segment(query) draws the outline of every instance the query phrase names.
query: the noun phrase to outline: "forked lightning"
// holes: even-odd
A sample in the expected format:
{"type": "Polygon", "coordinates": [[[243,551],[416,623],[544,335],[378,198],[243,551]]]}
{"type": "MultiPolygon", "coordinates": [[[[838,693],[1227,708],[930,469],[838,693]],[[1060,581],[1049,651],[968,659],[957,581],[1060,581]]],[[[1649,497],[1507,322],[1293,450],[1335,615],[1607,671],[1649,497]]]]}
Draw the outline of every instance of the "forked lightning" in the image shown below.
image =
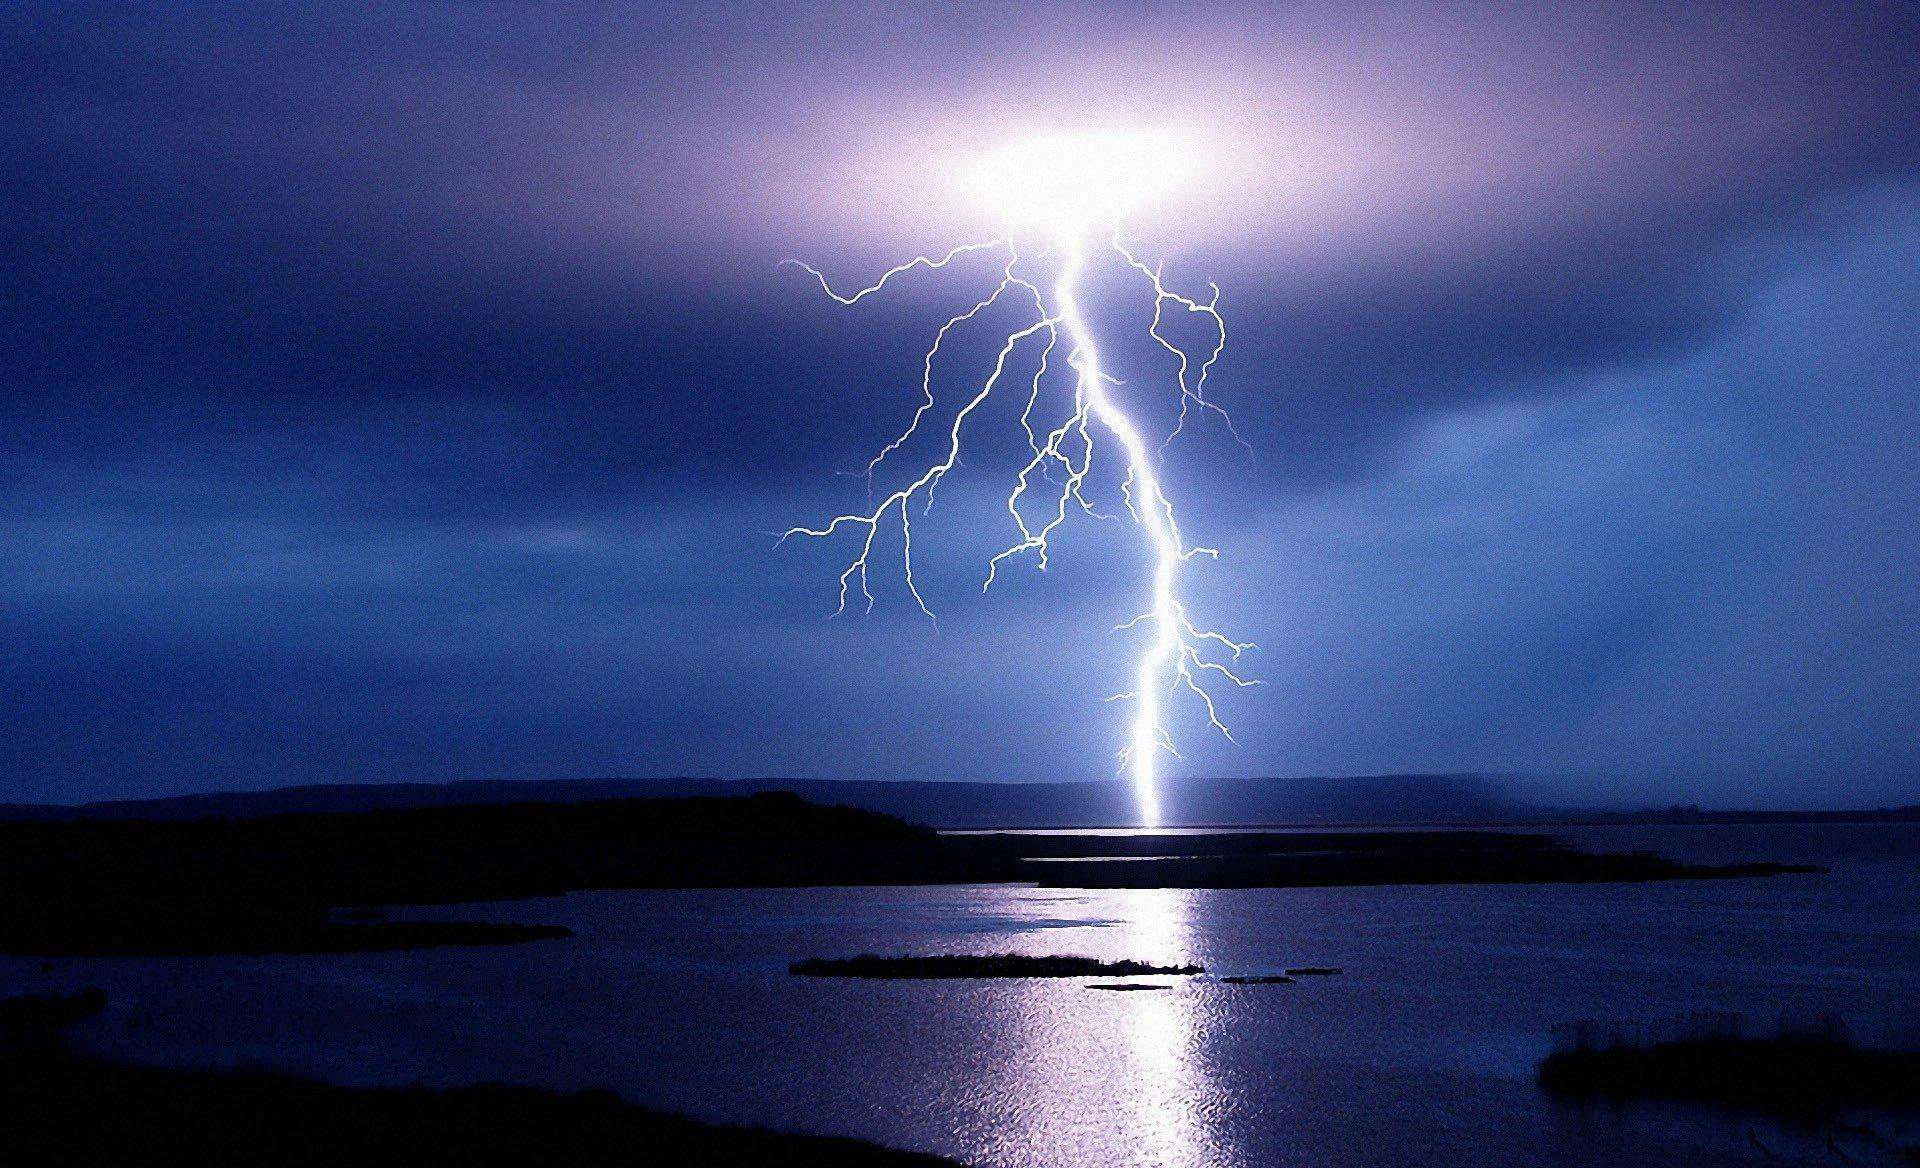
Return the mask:
{"type": "Polygon", "coordinates": [[[1019,538],[989,560],[982,589],[990,588],[1007,565],[1027,555],[1044,572],[1055,534],[1075,511],[1103,518],[1085,492],[1097,449],[1115,443],[1126,465],[1120,493],[1124,507],[1145,537],[1154,564],[1146,610],[1117,628],[1147,632],[1131,689],[1108,700],[1134,703],[1130,741],[1119,751],[1121,767],[1130,772],[1142,825],[1155,828],[1161,820],[1156,768],[1160,751],[1179,756],[1165,716],[1165,698],[1183,692],[1191,694],[1213,728],[1232,740],[1207,684],[1209,676],[1237,688],[1259,684],[1237,672],[1240,657],[1255,646],[1196,625],[1178,591],[1182,566],[1197,557],[1218,558],[1217,550],[1187,543],[1160,479],[1157,457],[1197,410],[1216,413],[1234,436],[1231,419],[1206,393],[1207,379],[1224,350],[1227,335],[1215,285],[1204,300],[1168,289],[1161,266],[1144,263],[1124,244],[1111,206],[1103,207],[1107,221],[1092,231],[1086,215],[1052,221],[1046,254],[1029,261],[1013,236],[957,247],[939,256],[916,256],[851,294],[837,291],[818,269],[796,260],[835,301],[850,306],[887,290],[893,282],[917,272],[945,270],[962,257],[989,251],[1001,259],[997,280],[980,299],[939,326],[921,364],[921,401],[905,429],[878,452],[865,469],[869,485],[884,463],[914,438],[935,408],[934,367],[950,335],[988,310],[1011,300],[1029,306],[1032,315],[1004,338],[984,378],[950,419],[937,459],[908,483],[876,500],[866,512],[837,515],[820,527],[796,526],[782,535],[825,538],[850,530],[858,540],[857,552],[839,578],[839,611],[844,611],[854,587],[872,609],[869,575],[881,534],[898,526],[905,586],[923,613],[934,618],[913,571],[913,506],[928,507],[938,484],[960,461],[969,420],[997,392],[1023,392],[1026,401],[1019,418],[1032,456],[1020,470],[1005,503],[1019,538]],[[1155,449],[1115,396],[1119,384],[1103,370],[1101,351],[1078,298],[1084,274],[1091,259],[1108,259],[1137,276],[1153,307],[1149,336],[1177,361],[1178,422],[1155,449]],[[1072,394],[1063,420],[1049,428],[1035,428],[1063,346],[1072,394]],[[1169,310],[1203,318],[1213,337],[1205,352],[1191,352],[1162,331],[1169,310]],[[1021,348],[1037,349],[1034,373],[1016,391],[1002,388],[1021,348]],[[1027,265],[1044,259],[1054,264],[1050,289],[1027,276],[1027,265]]]}

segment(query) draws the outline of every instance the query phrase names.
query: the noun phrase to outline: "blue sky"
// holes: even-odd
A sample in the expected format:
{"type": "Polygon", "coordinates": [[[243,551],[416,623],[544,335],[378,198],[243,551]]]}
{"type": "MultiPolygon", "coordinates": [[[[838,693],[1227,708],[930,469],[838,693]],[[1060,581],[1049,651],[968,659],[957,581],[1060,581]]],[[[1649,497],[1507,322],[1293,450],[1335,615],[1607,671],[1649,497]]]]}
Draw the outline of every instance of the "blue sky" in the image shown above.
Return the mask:
{"type": "Polygon", "coordinates": [[[1920,672],[1914,307],[1920,280],[1912,11],[1878,6],[1516,7],[1495,23],[1470,6],[1028,7],[997,21],[932,6],[119,6],[29,5],[0,37],[0,251],[0,654],[0,796],[37,801],[319,781],[672,774],[1026,779],[1110,774],[1131,645],[1109,630],[1136,605],[1140,565],[1125,532],[1089,521],[1068,531],[1055,569],[977,594],[1015,448],[986,443],[955,477],[919,536],[940,635],[889,585],[871,616],[830,614],[840,551],[768,535],[858,502],[857,469],[912,410],[920,346],[983,273],[909,285],[896,300],[845,311],[776,263],[796,252],[850,278],[951,239],[902,192],[865,183],[859,160],[924,154],[929,134],[1037,109],[1065,119],[1117,92],[1143,110],[1215,110],[1254,181],[1154,226],[1183,281],[1219,280],[1233,341],[1213,383],[1257,457],[1205,426],[1172,449],[1167,472],[1195,538],[1223,549],[1192,581],[1214,623],[1257,640],[1260,687],[1223,705],[1239,743],[1208,740],[1183,712],[1184,773],[1234,775],[1470,770],[1534,773],[1538,794],[1587,802],[1868,803],[1914,798],[1920,672]]]}

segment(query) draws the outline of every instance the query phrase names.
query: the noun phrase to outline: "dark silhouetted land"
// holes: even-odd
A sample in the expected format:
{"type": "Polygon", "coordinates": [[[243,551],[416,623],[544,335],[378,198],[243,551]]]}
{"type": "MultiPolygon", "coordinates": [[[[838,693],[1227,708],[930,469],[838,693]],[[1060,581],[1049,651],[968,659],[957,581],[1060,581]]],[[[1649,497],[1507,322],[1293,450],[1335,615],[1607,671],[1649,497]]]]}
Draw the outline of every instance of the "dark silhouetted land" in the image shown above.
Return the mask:
{"type": "MultiPolygon", "coordinates": [[[[1130,786],[1112,781],[1033,782],[889,781],[815,779],[605,778],[424,783],[310,785],[261,791],[194,794],[155,799],[110,801],[71,806],[0,804],[0,818],[196,818],[208,815],[257,817],[269,814],[352,812],[499,803],[601,801],[618,798],[738,797],[774,791],[793,792],[816,803],[859,807],[942,828],[1035,828],[1126,827],[1137,823],[1137,806],[1130,786]]],[[[1172,777],[1163,780],[1161,795],[1168,823],[1197,825],[1372,823],[1512,822],[1544,814],[1511,798],[1508,783],[1498,777],[1464,774],[1219,779],[1172,777]]]]}
{"type": "Polygon", "coordinates": [[[56,1053],[0,1057],[0,1130],[5,1132],[7,1162],[46,1168],[162,1165],[399,1168],[433,1165],[576,1168],[645,1165],[750,1165],[771,1168],[951,1168],[955,1162],[852,1140],[718,1126],[627,1104],[610,1092],[564,1093],[510,1086],[382,1089],[352,1088],[267,1072],[166,1069],[115,1064],[56,1053]]]}
{"type": "Polygon", "coordinates": [[[581,888],[857,882],[879,868],[904,869],[903,850],[937,838],[933,832],[872,813],[810,805],[790,795],[746,799],[624,800],[603,803],[502,805],[341,814],[179,821],[101,820],[0,824],[0,949],[20,953],[74,955],[340,951],[519,942],[569,936],[558,926],[441,921],[358,922],[334,911],[355,905],[453,903],[554,895],[581,888]]]}
{"type": "MultiPolygon", "coordinates": [[[[219,792],[68,805],[0,804],[0,820],[256,818],[281,814],[326,814],[530,802],[588,802],[625,799],[734,798],[768,792],[794,792],[815,803],[858,807],[946,829],[1129,827],[1137,822],[1137,809],[1129,786],[1111,781],[1038,782],[894,781],[811,779],[585,778],[573,779],[307,785],[255,791],[219,792]]],[[[1162,780],[1163,814],[1168,824],[1192,826],[1369,825],[1562,825],[1580,823],[1920,822],[1920,806],[1841,810],[1721,810],[1684,806],[1629,811],[1551,807],[1525,801],[1519,776],[1453,773],[1223,779],[1172,777],[1162,780]]]]}
{"type": "Polygon", "coordinates": [[[1133,960],[1105,961],[1081,956],[965,955],[901,956],[890,957],[867,954],[847,959],[813,958],[792,963],[788,972],[802,976],[886,979],[1041,978],[1061,978],[1102,976],[1193,975],[1205,972],[1199,965],[1160,966],[1133,960]]]}
{"type": "Polygon", "coordinates": [[[1920,1053],[1864,1049],[1841,1039],[1783,1036],[1762,1039],[1726,1037],[1611,1048],[1558,1051],[1541,1062],[1538,1071],[1540,1086],[1557,1095],[1570,1098],[1663,1099],[1710,1103],[1792,1117],[1820,1118],[1849,1107],[1920,1113],[1920,1053]]]}
{"type": "Polygon", "coordinates": [[[1567,849],[1546,835],[1485,831],[1262,833],[1169,836],[944,834],[875,812],[811,804],[789,793],[743,797],[472,805],[363,812],[185,820],[89,819],[0,823],[0,950],[36,954],[185,954],[219,952],[312,952],[511,942],[566,936],[560,927],[433,921],[365,922],[344,911],[355,906],[475,902],[558,895],[578,889],[1021,883],[1052,887],[1217,888],[1396,884],[1636,881],[1760,876],[1813,869],[1766,863],[1713,866],[1681,864],[1650,853],[1596,854],[1567,849]]]}
{"type": "Polygon", "coordinates": [[[66,1041],[69,1030],[105,1009],[105,993],[91,988],[72,994],[29,995],[0,999],[0,1161],[40,1168],[166,1165],[403,1168],[445,1164],[473,1168],[589,1168],[637,1165],[763,1165],[775,1168],[953,1168],[953,1161],[853,1140],[714,1125],[626,1103],[610,1091],[560,1092],[499,1084],[451,1088],[351,1088],[263,1070],[176,1069],[122,1064],[76,1054],[66,1041]]]}
{"type": "Polygon", "coordinates": [[[49,1044],[68,1027],[98,1015],[106,1006],[105,992],[94,986],[69,994],[27,994],[0,999],[0,1053],[49,1044]]]}
{"type": "Polygon", "coordinates": [[[1544,834],[1487,831],[1256,833],[1205,836],[1113,837],[1050,836],[1051,850],[1028,852],[1039,884],[1052,887],[1115,888],[1225,888],[1487,883],[1583,883],[1735,878],[1822,871],[1816,867],[1762,862],[1722,865],[1684,864],[1650,852],[1590,853],[1568,848],[1544,834]]]}

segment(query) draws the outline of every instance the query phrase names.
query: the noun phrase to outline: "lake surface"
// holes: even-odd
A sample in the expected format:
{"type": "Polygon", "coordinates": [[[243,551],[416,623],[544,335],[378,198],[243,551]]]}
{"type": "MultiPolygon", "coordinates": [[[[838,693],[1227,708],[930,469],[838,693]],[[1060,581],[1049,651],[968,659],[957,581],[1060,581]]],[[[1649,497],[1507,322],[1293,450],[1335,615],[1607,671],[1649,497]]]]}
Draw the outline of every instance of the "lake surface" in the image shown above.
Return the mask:
{"type": "MultiPolygon", "coordinates": [[[[1768,1022],[1782,1011],[1840,1013],[1862,1041],[1920,1045],[1920,830],[1913,825],[1577,828],[1558,833],[1590,848],[1652,848],[1689,861],[1766,859],[1827,864],[1832,875],[1634,885],[1072,891],[998,886],[582,893],[556,899],[437,909],[420,915],[566,923],[578,938],[523,946],[309,957],[62,960],[46,975],[35,960],[0,959],[0,989],[102,985],[113,1007],[88,1038],[94,1047],[158,1062],[265,1063],[354,1083],[500,1079],[566,1087],[611,1086],[632,1100],[718,1120],[858,1136],[987,1165],[1299,1165],[1304,1166],[1837,1164],[1823,1137],[1702,1110],[1557,1106],[1535,1090],[1531,1075],[1556,1023],[1579,1018],[1650,1019],[1711,1007],[1768,1022]],[[1089,993],[1085,981],[869,982],[791,977],[787,962],[812,955],[1005,951],[1202,962],[1216,976],[1328,964],[1344,974],[1267,987],[1174,979],[1157,992],[1089,993]]],[[[1861,1162],[1887,1161],[1886,1152],[1844,1136],[1841,1147],[1861,1162]]]]}

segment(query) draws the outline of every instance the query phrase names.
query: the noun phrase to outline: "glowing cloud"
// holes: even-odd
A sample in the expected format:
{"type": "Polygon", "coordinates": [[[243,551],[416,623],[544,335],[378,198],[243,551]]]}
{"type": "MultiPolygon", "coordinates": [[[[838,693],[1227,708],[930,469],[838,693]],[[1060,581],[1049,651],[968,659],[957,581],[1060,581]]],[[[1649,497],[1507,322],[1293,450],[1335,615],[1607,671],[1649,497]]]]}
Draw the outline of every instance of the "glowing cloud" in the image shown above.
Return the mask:
{"type": "Polygon", "coordinates": [[[894,280],[924,271],[939,272],[971,252],[991,252],[1003,258],[997,283],[976,303],[939,326],[922,364],[922,401],[907,428],[868,463],[867,480],[914,436],[936,404],[932,370],[949,335],[1003,300],[1031,304],[1029,321],[1005,336],[988,373],[948,424],[941,458],[864,512],[841,514],[819,527],[795,526],[785,534],[824,538],[852,531],[859,550],[839,578],[839,611],[844,611],[854,586],[872,608],[869,574],[881,530],[898,524],[905,585],[922,612],[934,618],[914,577],[912,511],[960,461],[968,421],[1004,382],[1020,349],[1038,349],[1020,421],[1032,456],[1020,471],[1005,504],[1020,538],[988,562],[983,591],[1012,560],[1028,556],[1044,572],[1054,534],[1074,512],[1101,515],[1084,493],[1097,449],[1113,442],[1125,467],[1121,501],[1145,538],[1153,566],[1145,611],[1118,627],[1145,632],[1132,689],[1109,700],[1132,702],[1135,714],[1120,765],[1131,772],[1141,823],[1152,828],[1161,822],[1156,776],[1159,752],[1178,753],[1165,721],[1165,697],[1183,692],[1193,695],[1212,727],[1231,739],[1205,681],[1211,676],[1239,688],[1258,684],[1236,673],[1234,664],[1251,645],[1195,625],[1178,588],[1181,568],[1196,557],[1218,558],[1216,550],[1187,543],[1158,471],[1156,451],[1116,395],[1120,385],[1102,367],[1101,350],[1079,298],[1088,264],[1107,262],[1134,276],[1153,306],[1150,337],[1176,358],[1180,420],[1166,440],[1181,432],[1193,407],[1226,415],[1205,393],[1205,383],[1227,340],[1215,286],[1204,301],[1168,289],[1161,266],[1147,264],[1130,251],[1121,234],[1121,221],[1169,198],[1201,172],[1201,157],[1191,144],[1168,132],[1103,130],[1020,139],[977,160],[965,173],[966,185],[1006,224],[1007,236],[900,263],[858,291],[838,292],[818,270],[799,262],[835,300],[850,306],[886,290],[894,280]],[[1191,352],[1160,331],[1168,307],[1210,323],[1215,339],[1204,353],[1191,352]],[[1060,421],[1035,427],[1050,382],[1071,385],[1060,421]],[[1054,354],[1063,346],[1066,377],[1054,354]],[[1037,236],[1038,255],[1022,251],[1037,236]]]}
{"type": "Polygon", "coordinates": [[[1079,239],[1093,223],[1115,223],[1165,199],[1200,176],[1201,166],[1196,144],[1168,130],[1109,130],[1067,134],[1042,134],[1017,140],[982,157],[964,172],[963,186],[973,200],[1016,230],[1030,230],[1052,239],[1079,239]]]}

